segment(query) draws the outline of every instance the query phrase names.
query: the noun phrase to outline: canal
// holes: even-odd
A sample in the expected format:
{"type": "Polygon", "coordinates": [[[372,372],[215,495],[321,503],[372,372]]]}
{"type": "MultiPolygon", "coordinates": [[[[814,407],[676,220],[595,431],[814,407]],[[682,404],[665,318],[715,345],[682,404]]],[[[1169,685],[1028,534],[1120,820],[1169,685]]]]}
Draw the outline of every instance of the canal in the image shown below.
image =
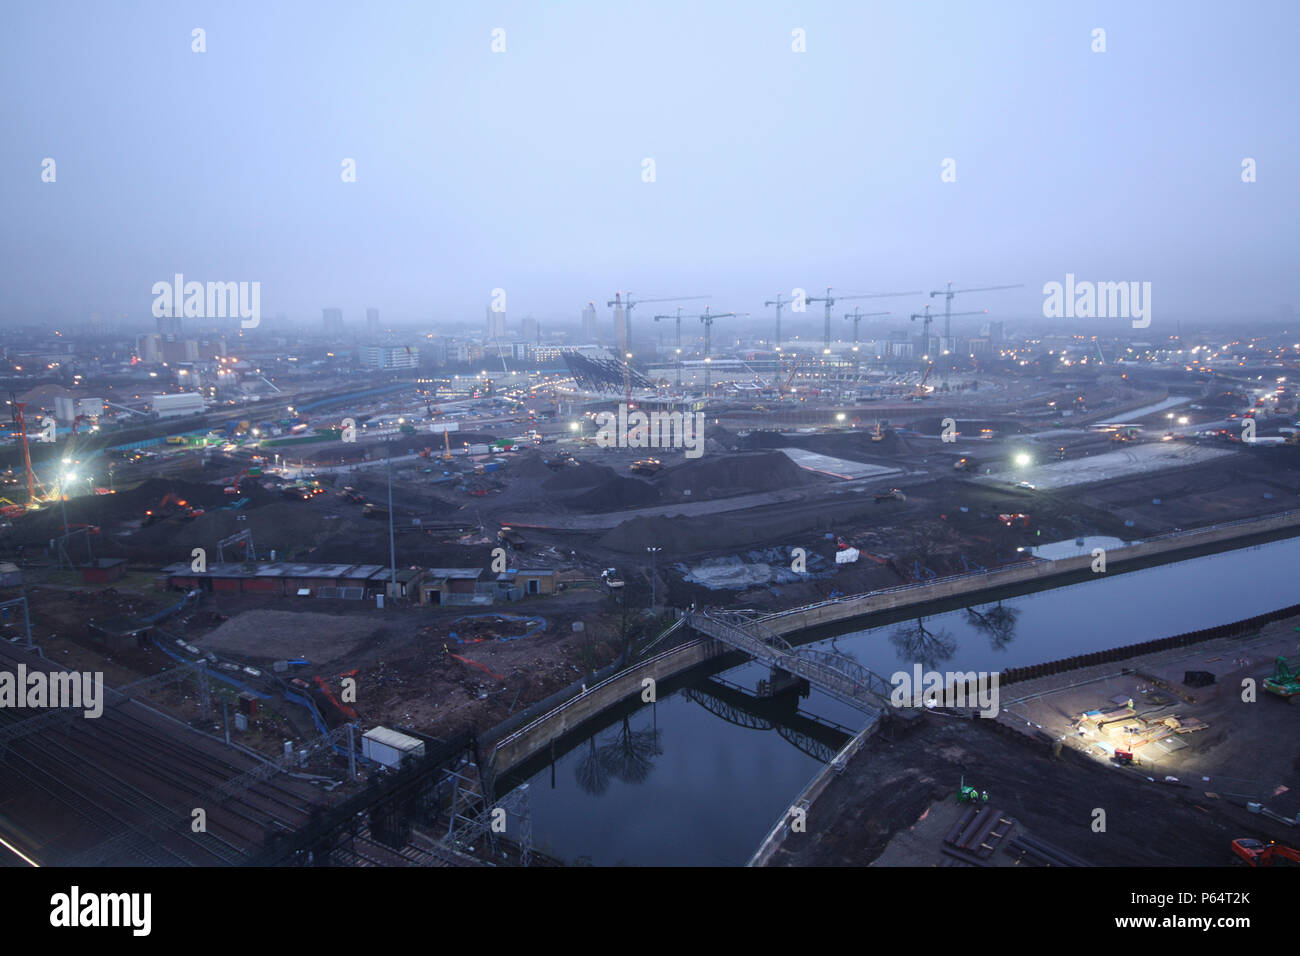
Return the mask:
{"type": "MultiPolygon", "coordinates": [[[[603,865],[743,865],[778,818],[824,762],[866,721],[862,714],[814,689],[802,700],[760,701],[753,695],[758,682],[770,676],[766,667],[752,662],[699,672],[655,703],[611,714],[590,732],[557,748],[553,763],[546,754],[527,766],[534,844],[567,861],[603,865]]],[[[846,653],[884,677],[921,663],[924,669],[947,671],[999,671],[1224,624],[1297,603],[1293,570],[1300,556],[1299,537],[1052,589],[863,631],[849,626],[813,645],[846,653]]]]}

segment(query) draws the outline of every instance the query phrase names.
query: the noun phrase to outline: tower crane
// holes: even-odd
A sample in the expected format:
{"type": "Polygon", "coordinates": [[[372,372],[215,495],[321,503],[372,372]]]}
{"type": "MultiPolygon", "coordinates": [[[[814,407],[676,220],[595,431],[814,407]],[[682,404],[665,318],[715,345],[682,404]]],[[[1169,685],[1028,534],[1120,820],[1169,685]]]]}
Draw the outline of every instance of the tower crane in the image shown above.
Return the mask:
{"type": "Polygon", "coordinates": [[[783,301],[782,296],[779,292],[775,300],[769,300],[764,302],[764,306],[775,306],[775,317],[776,319],[774,347],[779,350],[781,343],[781,311],[784,306],[790,304],[790,301],[783,301]]]}
{"type": "Polygon", "coordinates": [[[623,362],[625,403],[631,404],[630,358],[631,352],[631,324],[632,310],[638,305],[643,303],[687,301],[711,298],[707,295],[701,296],[669,297],[646,299],[634,299],[630,294],[624,299],[621,292],[617,292],[614,300],[607,301],[607,306],[623,313],[622,327],[620,340],[620,358],[623,362]]]}
{"type": "Polygon", "coordinates": [[[808,297],[806,301],[810,302],[819,301],[823,302],[825,308],[824,331],[824,352],[829,352],[831,341],[831,314],[834,303],[841,300],[865,299],[911,295],[920,295],[921,291],[872,294],[855,294],[836,296],[831,296],[832,288],[827,286],[826,295],[822,297],[808,297]]]}
{"type": "MultiPolygon", "coordinates": [[[[926,304],[924,313],[911,314],[910,319],[914,321],[919,318],[923,319],[923,327],[922,340],[924,353],[930,353],[930,343],[929,328],[936,317],[930,314],[930,305],[926,304]]],[[[959,316],[966,316],[982,314],[987,314],[988,310],[979,310],[956,313],[948,313],[946,317],[959,316]]]]}
{"type": "Polygon", "coordinates": [[[675,319],[676,331],[675,341],[676,355],[675,366],[676,364],[676,386],[681,387],[681,373],[682,351],[681,331],[682,307],[678,306],[676,315],[655,315],[653,320],[657,323],[662,320],[675,319]]]}
{"type": "Polygon", "coordinates": [[[712,298],[708,295],[696,296],[680,296],[644,299],[635,299],[629,294],[625,299],[619,291],[613,300],[607,301],[607,307],[613,307],[617,310],[622,310],[624,317],[623,330],[626,341],[621,343],[626,354],[632,343],[631,322],[633,309],[639,304],[648,303],[689,301],[712,298]]]}
{"type": "Polygon", "coordinates": [[[928,295],[932,298],[941,295],[945,297],[944,345],[950,340],[951,332],[950,319],[955,314],[951,312],[951,304],[954,296],[961,293],[991,291],[1019,288],[1023,288],[1023,284],[1003,285],[953,290],[951,279],[944,290],[931,291],[928,295]]]}
{"type": "Polygon", "coordinates": [[[710,393],[710,372],[711,328],[714,321],[719,318],[738,316],[735,312],[724,313],[716,315],[710,314],[709,308],[706,307],[706,312],[698,317],[704,326],[705,332],[704,352],[705,368],[705,394],[707,398],[710,393]]]}
{"type": "Polygon", "coordinates": [[[846,320],[852,319],[854,323],[854,332],[853,343],[856,348],[859,342],[859,326],[862,319],[867,317],[888,315],[893,314],[889,311],[866,313],[860,313],[860,307],[855,307],[854,313],[845,313],[844,318],[846,320]]]}

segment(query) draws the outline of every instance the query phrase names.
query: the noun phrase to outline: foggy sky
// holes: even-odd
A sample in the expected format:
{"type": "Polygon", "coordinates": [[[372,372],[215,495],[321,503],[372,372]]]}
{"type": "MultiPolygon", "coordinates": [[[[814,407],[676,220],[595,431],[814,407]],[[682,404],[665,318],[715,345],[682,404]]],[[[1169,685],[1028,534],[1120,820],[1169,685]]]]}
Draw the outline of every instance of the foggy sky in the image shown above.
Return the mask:
{"type": "MultiPolygon", "coordinates": [[[[494,287],[507,290],[507,315],[576,318],[589,298],[600,306],[620,288],[644,297],[711,293],[714,311],[749,311],[765,325],[763,301],[795,287],[865,292],[1024,282],[1026,288],[953,305],[994,309],[994,318],[1040,315],[1045,281],[1151,281],[1154,319],[1276,316],[1291,296],[1297,249],[1297,3],[1100,3],[397,3],[8,3],[0,15],[0,318],[7,322],[101,311],[148,317],[153,283],[182,272],[188,280],[260,281],[263,312],[319,321],[322,306],[340,306],[353,324],[373,305],[386,322],[480,319],[494,287]],[[1258,182],[1242,183],[1241,161],[1256,160],[1258,182]],[[191,52],[193,27],[206,30],[206,53],[191,52]],[[791,52],[793,29],[806,30],[807,53],[791,52]],[[955,159],[956,183],[940,182],[941,162],[955,159]],[[44,158],[56,160],[57,182],[40,181],[44,158]],[[343,159],[356,160],[357,182],[341,182],[343,159]],[[1106,29],[1106,53],[1091,52],[1095,27],[1106,29]],[[505,29],[506,53],[490,51],[495,27],[505,29]],[[657,181],[642,182],[642,159],[655,160],[657,181]]],[[[920,300],[886,300],[875,308],[920,307],[920,300]]]]}

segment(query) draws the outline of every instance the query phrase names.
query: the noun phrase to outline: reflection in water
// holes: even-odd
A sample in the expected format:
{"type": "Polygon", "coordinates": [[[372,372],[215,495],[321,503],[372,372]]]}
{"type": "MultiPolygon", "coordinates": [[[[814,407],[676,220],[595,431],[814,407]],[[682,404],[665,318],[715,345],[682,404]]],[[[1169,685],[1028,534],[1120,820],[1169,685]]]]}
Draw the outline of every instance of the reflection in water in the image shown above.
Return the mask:
{"type": "Polygon", "coordinates": [[[610,782],[610,777],[597,752],[595,734],[589,740],[589,745],[587,750],[578,761],[575,767],[575,777],[578,784],[585,792],[594,795],[601,795],[608,789],[610,782]]]}
{"type": "Polygon", "coordinates": [[[989,636],[991,649],[1002,652],[1014,639],[1016,625],[1021,611],[1017,608],[1005,607],[999,599],[996,606],[982,613],[972,606],[966,609],[967,621],[978,630],[989,636]]]}
{"type": "Polygon", "coordinates": [[[914,623],[905,623],[896,628],[890,635],[889,639],[897,651],[900,660],[919,662],[927,669],[936,669],[938,664],[952,658],[957,648],[957,642],[947,630],[932,631],[924,625],[924,617],[918,617],[914,623]]]}
{"type": "Polygon", "coordinates": [[[631,729],[628,717],[624,717],[620,729],[612,741],[601,747],[598,752],[600,761],[614,777],[627,783],[640,784],[648,778],[654,765],[652,760],[663,753],[660,743],[660,732],[657,728],[635,731],[631,729]]]}
{"type": "Polygon", "coordinates": [[[587,793],[598,796],[604,793],[614,778],[630,784],[645,783],[653,769],[655,757],[662,755],[661,732],[657,727],[643,730],[632,730],[629,717],[624,717],[620,727],[611,739],[598,747],[595,734],[589,739],[587,748],[575,765],[575,778],[579,786],[587,793]]]}

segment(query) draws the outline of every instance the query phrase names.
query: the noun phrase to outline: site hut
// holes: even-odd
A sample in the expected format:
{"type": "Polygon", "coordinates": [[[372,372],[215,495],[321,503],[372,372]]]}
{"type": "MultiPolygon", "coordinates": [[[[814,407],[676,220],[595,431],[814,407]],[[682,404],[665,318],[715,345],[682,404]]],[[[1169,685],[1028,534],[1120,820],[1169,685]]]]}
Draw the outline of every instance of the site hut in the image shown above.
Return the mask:
{"type": "Polygon", "coordinates": [[[89,564],[83,565],[79,568],[82,582],[84,584],[107,584],[123,577],[126,571],[126,560],[121,558],[99,558],[89,564]]]}
{"type": "Polygon", "coordinates": [[[421,605],[460,605],[491,604],[493,600],[490,581],[485,587],[480,585],[479,580],[483,572],[478,568],[429,568],[418,586],[421,605]]]}
{"type": "Polygon", "coordinates": [[[409,736],[388,728],[381,726],[367,731],[362,738],[362,752],[363,756],[393,770],[399,768],[403,759],[407,757],[418,759],[424,757],[424,741],[409,736]]]}
{"type": "Polygon", "coordinates": [[[391,571],[380,565],[334,565],[296,564],[284,562],[256,563],[221,563],[209,565],[205,572],[193,572],[189,563],[181,562],[162,569],[170,587],[226,593],[253,593],[307,596],[361,600],[385,591],[391,571]]]}
{"type": "Polygon", "coordinates": [[[385,586],[385,593],[389,599],[404,598],[418,594],[418,587],[426,574],[426,570],[419,568],[403,568],[396,571],[396,584],[393,583],[393,576],[391,570],[387,571],[384,576],[385,586]]]}
{"type": "Polygon", "coordinates": [[[496,575],[498,597],[512,601],[527,596],[555,594],[558,576],[554,570],[509,570],[496,575]]]}

